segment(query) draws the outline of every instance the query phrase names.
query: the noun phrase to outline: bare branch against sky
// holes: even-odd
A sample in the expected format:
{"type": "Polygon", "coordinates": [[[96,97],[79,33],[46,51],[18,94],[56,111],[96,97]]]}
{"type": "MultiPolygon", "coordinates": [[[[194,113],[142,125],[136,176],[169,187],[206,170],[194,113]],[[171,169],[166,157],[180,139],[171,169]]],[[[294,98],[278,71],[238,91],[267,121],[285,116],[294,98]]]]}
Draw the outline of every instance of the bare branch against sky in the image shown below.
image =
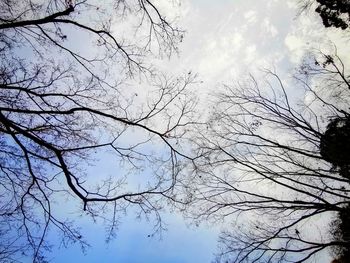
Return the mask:
{"type": "Polygon", "coordinates": [[[163,229],[159,213],[163,199],[182,203],[187,201],[176,198],[178,176],[183,160],[192,159],[188,151],[180,147],[179,142],[186,138],[186,129],[193,121],[192,117],[196,100],[188,88],[195,80],[195,75],[188,74],[174,78],[160,74],[148,63],[147,58],[153,54],[171,54],[177,47],[183,33],[166,19],[151,1],[112,1],[101,3],[90,1],[28,1],[1,1],[1,21],[0,30],[1,52],[1,186],[1,259],[10,262],[24,256],[32,258],[34,262],[45,262],[44,251],[51,247],[46,238],[49,231],[56,231],[61,235],[63,244],[78,242],[84,249],[87,244],[73,218],[60,217],[59,210],[62,203],[78,201],[78,208],[85,216],[104,219],[109,236],[113,236],[121,213],[129,207],[135,207],[140,215],[151,216],[157,229],[163,229]],[[95,153],[109,151],[113,158],[109,161],[119,163],[118,170],[105,174],[84,174],[88,163],[95,153]],[[128,32],[134,38],[128,38],[110,31],[113,24],[127,20],[133,25],[128,32]],[[131,77],[143,79],[142,85],[132,93],[129,89],[126,80],[131,77]],[[142,179],[132,185],[127,176],[135,174],[142,175],[142,179]],[[147,101],[139,100],[138,95],[147,101]]]}
{"type": "MultiPolygon", "coordinates": [[[[341,262],[349,255],[349,154],[349,75],[348,30],[350,9],[347,1],[307,0],[303,1],[259,0],[214,1],[110,0],[105,1],[85,0],[0,0],[0,262],[58,262],[67,259],[55,258],[56,249],[76,243],[71,249],[82,251],[101,242],[88,239],[90,229],[99,225],[105,230],[104,240],[111,242],[118,237],[120,221],[135,217],[142,220],[141,227],[151,229],[148,233],[124,234],[123,243],[110,259],[98,252],[103,262],[122,258],[120,247],[135,246],[141,235],[149,239],[167,228],[164,217],[174,224],[172,229],[186,241],[178,237],[176,244],[165,235],[163,244],[170,243],[168,250],[160,251],[154,243],[152,248],[160,262],[165,262],[159,255],[172,253],[174,262],[212,261],[217,228],[222,229],[216,258],[217,262],[314,262],[329,263],[333,258],[341,262]],[[195,225],[203,224],[194,238],[185,238],[182,216],[195,225]],[[180,257],[181,245],[189,243],[186,258],[180,257]],[[195,243],[202,237],[204,244],[195,248],[195,243]]],[[[146,249],[141,241],[142,249],[129,248],[132,252],[128,262],[158,262],[153,255],[141,260],[138,253],[146,249]]],[[[128,225],[136,230],[136,222],[130,221],[128,225]]],[[[87,261],[77,256],[72,261],[87,261]]]]}

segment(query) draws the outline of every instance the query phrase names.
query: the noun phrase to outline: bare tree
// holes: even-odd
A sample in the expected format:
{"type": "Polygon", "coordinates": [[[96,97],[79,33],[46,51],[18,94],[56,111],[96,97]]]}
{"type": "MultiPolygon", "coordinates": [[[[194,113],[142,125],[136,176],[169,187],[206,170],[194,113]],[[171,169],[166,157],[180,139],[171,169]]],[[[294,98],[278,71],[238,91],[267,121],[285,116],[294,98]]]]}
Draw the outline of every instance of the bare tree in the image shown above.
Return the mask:
{"type": "Polygon", "coordinates": [[[177,197],[178,174],[182,166],[182,160],[191,158],[179,144],[187,135],[187,126],[191,124],[195,100],[188,90],[188,86],[195,81],[195,76],[188,74],[183,77],[168,77],[157,73],[147,61],[156,55],[170,54],[176,50],[177,43],[182,39],[183,32],[171,24],[151,0],[75,1],[52,0],[48,1],[25,1],[1,0],[0,5],[0,176],[0,261],[13,262],[24,256],[31,256],[34,262],[45,262],[44,251],[51,248],[45,239],[49,231],[57,230],[61,234],[63,244],[78,242],[84,248],[87,244],[73,219],[62,215],[62,203],[79,201],[79,211],[94,218],[102,218],[108,227],[108,234],[113,235],[120,214],[130,206],[136,207],[141,215],[154,215],[156,229],[162,228],[158,211],[165,199],[174,202],[187,202],[177,197]],[[121,168],[112,172],[110,177],[85,173],[87,164],[93,162],[96,153],[109,152],[121,168]],[[128,174],[142,174],[142,180],[134,185],[128,185],[128,174]],[[144,87],[135,88],[129,85],[135,83],[129,76],[137,77],[144,87]]]}
{"type": "Polygon", "coordinates": [[[197,145],[197,154],[204,157],[195,161],[194,178],[189,184],[194,186],[191,195],[196,206],[190,215],[197,220],[224,220],[233,224],[220,235],[221,252],[218,257],[218,262],[304,262],[312,259],[314,255],[328,248],[349,248],[350,239],[332,235],[329,222],[340,213],[347,211],[349,202],[349,179],[340,175],[338,168],[325,161],[320,152],[320,144],[330,120],[341,117],[348,118],[350,93],[348,74],[344,65],[338,56],[321,55],[307,57],[292,83],[286,85],[274,71],[267,71],[265,81],[258,81],[252,77],[233,86],[226,86],[223,92],[217,94],[214,100],[215,106],[205,127],[198,130],[197,145]],[[287,85],[293,85],[293,93],[288,94],[287,85]],[[304,93],[295,87],[304,88],[304,93]]]}

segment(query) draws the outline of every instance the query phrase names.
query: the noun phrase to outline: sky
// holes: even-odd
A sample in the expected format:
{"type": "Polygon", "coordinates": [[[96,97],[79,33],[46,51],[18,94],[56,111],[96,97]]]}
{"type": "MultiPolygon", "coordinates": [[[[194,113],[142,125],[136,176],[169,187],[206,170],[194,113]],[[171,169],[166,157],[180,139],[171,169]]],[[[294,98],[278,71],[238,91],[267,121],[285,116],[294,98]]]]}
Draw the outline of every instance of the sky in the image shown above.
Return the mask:
{"type": "Polygon", "coordinates": [[[145,263],[165,262],[174,263],[211,262],[217,245],[216,241],[218,230],[215,226],[211,225],[191,226],[187,225],[179,215],[167,213],[163,217],[168,230],[163,232],[162,236],[156,235],[150,238],[148,234],[152,232],[152,223],[148,222],[135,220],[129,210],[129,215],[123,219],[115,239],[106,245],[105,239],[105,230],[102,225],[95,224],[86,221],[83,225],[83,233],[87,233],[86,238],[92,246],[84,253],[80,252],[79,247],[73,245],[68,248],[55,249],[50,258],[52,262],[76,262],[95,263],[99,262],[106,263],[112,262],[145,263]]]}
{"type": "MultiPolygon", "coordinates": [[[[112,263],[116,262],[135,263],[159,263],[163,262],[176,263],[209,262],[213,259],[217,246],[217,239],[220,228],[215,224],[207,222],[199,225],[195,224],[190,220],[185,220],[181,214],[165,209],[162,213],[162,222],[164,230],[160,232],[154,232],[154,221],[143,218],[137,218],[136,211],[132,208],[127,210],[127,214],[120,214],[118,230],[115,238],[106,243],[107,232],[102,220],[95,222],[90,217],[78,216],[76,209],[81,210],[81,203],[59,201],[51,206],[58,218],[66,218],[67,214],[74,219],[74,224],[80,228],[85,240],[89,243],[90,247],[83,252],[77,244],[71,244],[66,247],[54,247],[52,251],[48,254],[48,258],[52,263],[71,262],[98,263],[112,263]]],[[[86,173],[92,176],[118,175],[120,170],[119,163],[115,162],[115,157],[107,153],[103,154],[99,153],[99,161],[86,169],[86,173]]],[[[56,245],[60,242],[54,231],[48,237],[49,242],[56,245]]],[[[136,182],[129,182],[131,186],[139,184],[136,182]]],[[[24,263],[30,263],[31,259],[27,259],[24,263]]],[[[133,180],[133,176],[129,178],[133,180]]]]}
{"type": "MultiPolygon", "coordinates": [[[[308,49],[333,48],[329,40],[345,45],[345,41],[334,31],[324,29],[319,18],[312,12],[298,16],[296,1],[288,0],[188,0],[172,1],[158,0],[160,9],[172,18],[176,16],[179,24],[186,32],[184,39],[179,48],[179,54],[154,62],[159,68],[174,75],[190,71],[197,73],[202,83],[196,87],[196,91],[204,101],[211,92],[224,83],[228,83],[246,76],[250,73],[259,75],[264,68],[273,68],[283,76],[288,76],[293,68],[297,66],[308,49]]],[[[217,240],[220,226],[216,224],[206,223],[196,226],[183,219],[181,215],[171,212],[166,212],[163,218],[168,230],[162,233],[161,239],[158,235],[149,237],[152,227],[151,223],[146,221],[136,221],[132,212],[122,219],[116,238],[108,244],[104,243],[105,237],[104,227],[87,220],[82,220],[81,225],[91,246],[84,255],[74,244],[68,248],[55,249],[49,257],[53,263],[67,262],[104,263],[124,262],[133,263],[191,263],[196,262],[209,263],[214,259],[214,255],[217,250],[217,240]]],[[[321,263],[330,261],[325,257],[321,263]]],[[[101,166],[108,166],[108,158],[106,164],[101,166]]],[[[53,235],[51,239],[56,240],[53,235]]]]}

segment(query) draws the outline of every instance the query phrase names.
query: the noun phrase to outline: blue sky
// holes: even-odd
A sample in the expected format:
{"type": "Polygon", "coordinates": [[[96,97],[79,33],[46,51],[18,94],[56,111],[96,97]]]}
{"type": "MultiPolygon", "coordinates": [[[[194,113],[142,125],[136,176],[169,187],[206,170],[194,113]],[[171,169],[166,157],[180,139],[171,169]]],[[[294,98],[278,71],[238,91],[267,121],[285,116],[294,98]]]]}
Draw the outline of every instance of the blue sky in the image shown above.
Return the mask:
{"type": "Polygon", "coordinates": [[[68,262],[102,263],[117,262],[140,263],[159,263],[163,262],[176,263],[209,262],[214,258],[214,254],[216,250],[218,229],[214,225],[204,224],[197,227],[193,225],[189,226],[177,215],[167,213],[163,218],[169,230],[162,232],[162,238],[158,235],[151,237],[147,236],[152,232],[151,222],[135,220],[132,216],[128,216],[122,220],[116,239],[107,244],[105,241],[105,230],[102,225],[94,224],[90,222],[83,225],[83,230],[86,235],[86,239],[90,241],[91,246],[84,254],[77,245],[72,245],[68,248],[55,249],[50,257],[53,263],[68,262]]]}
{"type": "MultiPolygon", "coordinates": [[[[326,33],[316,14],[312,12],[298,17],[296,1],[274,0],[228,0],[216,1],[182,0],[180,5],[175,7],[166,1],[158,1],[161,9],[168,16],[178,16],[178,22],[186,31],[184,42],[180,46],[179,56],[173,56],[170,60],[165,59],[154,62],[164,71],[179,74],[191,70],[199,74],[199,78],[203,83],[198,91],[203,100],[210,93],[219,85],[239,78],[248,73],[261,74],[260,70],[264,68],[275,68],[280,75],[285,75],[298,64],[309,47],[316,48],[329,48],[329,39],[337,39],[334,32],[330,31],[326,33]]],[[[139,263],[191,263],[195,262],[208,263],[214,259],[214,254],[217,250],[217,240],[220,226],[206,223],[197,227],[193,225],[187,226],[181,215],[166,213],[163,218],[169,231],[164,232],[160,240],[159,236],[147,237],[152,230],[151,222],[139,221],[135,220],[130,210],[128,216],[122,219],[116,239],[107,245],[104,241],[105,235],[103,225],[97,225],[86,221],[83,225],[86,234],[86,238],[91,244],[85,255],[74,245],[67,249],[55,250],[52,254],[52,262],[57,263],[63,262],[108,263],[116,262],[139,263]]],[[[113,171],[112,164],[102,165],[107,171],[113,171]]],[[[329,263],[329,256],[323,256],[321,263],[329,263]]]]}
{"type": "MultiPolygon", "coordinates": [[[[173,211],[165,210],[161,212],[163,226],[166,230],[154,233],[154,221],[136,218],[136,212],[133,208],[127,209],[127,214],[119,213],[120,219],[120,223],[114,239],[107,243],[106,240],[106,228],[102,221],[98,219],[95,223],[90,217],[82,216],[78,216],[77,210],[80,211],[82,204],[79,202],[67,202],[62,196],[62,200],[56,199],[56,203],[51,203],[56,216],[61,219],[66,218],[73,219],[75,226],[81,228],[81,233],[90,246],[84,253],[78,244],[69,244],[67,248],[63,246],[59,247],[60,238],[54,230],[48,236],[47,241],[54,245],[53,249],[50,253],[46,253],[47,258],[53,263],[70,262],[101,263],[128,262],[126,263],[162,263],[166,262],[173,263],[211,262],[217,249],[217,240],[220,229],[217,224],[205,222],[199,225],[194,224],[192,220],[185,220],[181,214],[173,211]]],[[[115,159],[110,153],[101,151],[98,155],[94,156],[98,161],[92,163],[95,165],[85,167],[85,171],[88,175],[93,177],[92,181],[98,181],[97,177],[110,176],[120,176],[122,171],[115,159]]],[[[131,187],[138,182],[140,175],[132,175],[129,181],[131,187]]],[[[23,263],[32,262],[29,257],[23,263]]]]}
{"type": "MultiPolygon", "coordinates": [[[[163,11],[170,16],[179,15],[178,22],[187,31],[184,41],[180,46],[179,56],[174,56],[169,60],[165,59],[154,62],[162,69],[173,74],[177,74],[191,70],[199,74],[199,79],[204,82],[197,91],[203,98],[220,84],[228,82],[250,72],[257,73],[260,69],[275,67],[282,76],[299,63],[308,45],[312,47],[323,48],[322,43],[327,47],[328,39],[335,39],[335,33],[331,32],[326,34],[322,25],[315,14],[296,17],[296,1],[274,0],[222,0],[218,1],[200,0],[183,0],[179,6],[174,7],[171,3],[161,0],[160,5],[163,11]]],[[[210,223],[206,223],[196,226],[184,220],[180,214],[165,212],[163,219],[168,231],[163,232],[161,239],[157,234],[153,237],[148,236],[152,231],[152,222],[136,220],[133,212],[129,211],[128,215],[122,218],[116,238],[108,244],[105,243],[105,230],[103,224],[97,224],[85,219],[79,221],[82,228],[82,232],[91,246],[85,254],[74,244],[66,248],[55,248],[48,257],[53,263],[70,262],[101,263],[152,263],[192,263],[196,262],[209,263],[214,259],[214,254],[217,250],[217,241],[220,225],[210,223]]],[[[117,168],[106,160],[106,164],[99,164],[103,169],[99,167],[91,169],[91,175],[106,172],[111,174],[116,173],[117,168]]],[[[50,241],[56,241],[55,234],[51,234],[50,241]]],[[[326,257],[324,263],[330,262],[326,257]]]]}

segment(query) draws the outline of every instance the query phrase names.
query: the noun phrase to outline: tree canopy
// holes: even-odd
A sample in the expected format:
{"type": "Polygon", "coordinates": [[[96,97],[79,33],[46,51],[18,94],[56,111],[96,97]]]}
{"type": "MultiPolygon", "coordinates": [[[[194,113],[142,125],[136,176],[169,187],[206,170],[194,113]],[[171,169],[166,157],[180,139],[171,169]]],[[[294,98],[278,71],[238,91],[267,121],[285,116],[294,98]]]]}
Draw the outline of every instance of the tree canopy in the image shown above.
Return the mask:
{"type": "Polygon", "coordinates": [[[335,166],[337,166],[341,168],[340,174],[345,177],[349,177],[349,171],[348,173],[350,162],[349,158],[350,150],[350,121],[348,116],[342,118],[339,117],[330,121],[328,125],[326,130],[321,139],[320,146],[320,151],[323,158],[327,161],[331,163],[335,166]]]}
{"type": "Polygon", "coordinates": [[[194,186],[194,207],[193,215],[196,220],[209,219],[231,222],[230,227],[223,231],[220,238],[221,248],[217,262],[305,262],[323,250],[332,248],[338,250],[337,257],[349,248],[347,221],[349,198],[349,178],[342,176],[341,166],[348,162],[348,154],[342,158],[336,155],[346,154],[348,131],[347,121],[350,95],[347,70],[339,57],[320,54],[307,58],[294,78],[294,87],[303,88],[309,102],[301,101],[297,102],[288,91],[284,82],[274,71],[267,71],[265,81],[251,77],[245,81],[238,81],[236,85],[228,85],[216,97],[215,106],[207,122],[206,128],[199,128],[196,142],[198,154],[205,157],[194,167],[193,173],[196,175],[189,184],[194,186]],[[325,224],[333,220],[333,227],[325,224]],[[340,98],[333,94],[344,94],[340,98]]]}
{"type": "MultiPolygon", "coordinates": [[[[220,249],[216,262],[306,262],[326,250],[332,250],[338,261],[349,259],[350,244],[349,231],[350,135],[350,85],[348,65],[335,53],[315,52],[307,54],[290,79],[280,77],[278,70],[264,70],[264,78],[249,75],[215,90],[203,108],[197,108],[197,97],[191,90],[198,77],[190,71],[178,76],[163,73],[152,64],[154,60],[177,52],[179,43],[183,40],[184,32],[153,0],[78,0],[74,1],[62,0],[0,0],[0,262],[16,262],[28,257],[34,262],[47,262],[46,253],[52,248],[46,237],[53,233],[58,234],[62,245],[77,243],[84,249],[89,245],[76,221],[78,214],[105,224],[107,241],[114,237],[120,217],[131,209],[139,215],[151,220],[155,232],[163,229],[160,211],[166,205],[171,205],[195,221],[226,222],[219,239],[220,249]],[[107,171],[99,166],[93,174],[89,168],[105,162],[115,163],[115,171],[107,171]],[[62,212],[63,203],[77,214],[70,216],[62,212]]],[[[316,8],[325,27],[348,29],[350,14],[350,1],[311,0],[306,2],[316,8]]]]}
{"type": "Polygon", "coordinates": [[[186,128],[192,121],[195,100],[187,88],[195,80],[195,76],[190,74],[174,77],[162,74],[152,67],[151,59],[160,55],[169,55],[175,51],[183,33],[166,19],[152,1],[113,0],[109,1],[65,1],[61,0],[45,1],[15,1],[1,0],[0,5],[0,156],[0,237],[0,262],[13,262],[25,256],[32,258],[34,262],[45,262],[45,251],[51,247],[46,238],[50,231],[57,231],[62,238],[62,245],[77,242],[84,248],[88,244],[73,219],[60,213],[61,202],[77,200],[80,213],[104,220],[109,238],[114,235],[119,216],[129,207],[134,207],[140,215],[154,217],[155,231],[163,227],[158,212],[164,199],[176,202],[187,202],[176,197],[177,176],[183,159],[192,159],[177,143],[186,137],[186,128]],[[97,154],[107,152],[112,156],[111,162],[119,163],[119,168],[107,174],[92,175],[85,171],[97,154]],[[142,174],[142,179],[132,185],[127,177],[134,174],[142,174]],[[130,78],[139,79],[142,85],[130,78]]]}
{"type": "Polygon", "coordinates": [[[323,25],[326,27],[332,27],[339,28],[343,30],[347,29],[349,25],[350,21],[350,5],[349,1],[345,0],[316,0],[316,1],[318,5],[316,9],[314,10],[319,14],[322,19],[323,25]]]}
{"type": "Polygon", "coordinates": [[[335,28],[343,30],[347,30],[350,24],[350,5],[349,1],[345,0],[299,0],[300,10],[302,12],[310,9],[315,12],[319,14],[319,15],[322,20],[323,25],[327,28],[335,28]]]}

